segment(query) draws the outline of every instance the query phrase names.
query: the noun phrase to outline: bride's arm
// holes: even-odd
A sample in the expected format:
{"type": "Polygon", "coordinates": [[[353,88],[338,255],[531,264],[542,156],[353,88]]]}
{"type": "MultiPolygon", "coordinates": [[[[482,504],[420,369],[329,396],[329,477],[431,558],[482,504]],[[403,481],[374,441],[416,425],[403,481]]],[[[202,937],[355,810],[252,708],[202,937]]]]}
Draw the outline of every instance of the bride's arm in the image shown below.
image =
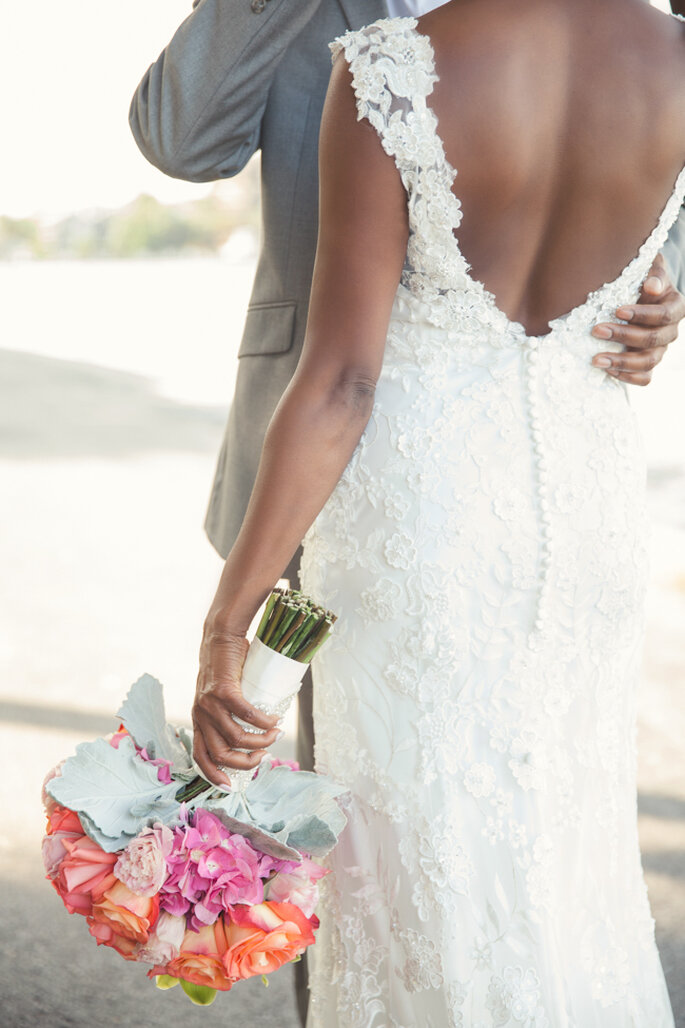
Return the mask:
{"type": "MultiPolygon", "coordinates": [[[[334,67],[321,125],[319,236],[305,342],[298,367],[273,416],[266,435],[256,481],[240,533],[229,554],[204,629],[193,718],[195,729],[195,757],[204,773],[214,782],[226,782],[216,764],[240,768],[255,767],[264,751],[247,754],[233,753],[233,748],[254,748],[255,736],[241,732],[229,715],[235,714],[261,728],[271,728],[275,720],[259,713],[242,699],[238,683],[247,647],[245,634],[257,610],[282,573],[346,467],[372,412],[375,385],[381,368],[389,318],[406,251],[408,235],[406,196],[393,160],[385,154],[375,131],[365,120],[359,123],[347,65],[340,59],[334,67]]],[[[269,747],[277,734],[273,729],[260,742],[269,747]]]]}

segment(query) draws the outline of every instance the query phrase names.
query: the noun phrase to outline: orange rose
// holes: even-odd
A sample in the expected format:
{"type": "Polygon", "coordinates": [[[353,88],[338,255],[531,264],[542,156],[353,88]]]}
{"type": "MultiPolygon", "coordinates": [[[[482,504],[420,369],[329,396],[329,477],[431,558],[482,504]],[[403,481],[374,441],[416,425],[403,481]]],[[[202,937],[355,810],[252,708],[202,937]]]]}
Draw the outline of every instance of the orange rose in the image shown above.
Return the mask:
{"type": "Polygon", "coordinates": [[[242,979],[271,972],[300,954],[315,941],[312,925],[299,908],[289,903],[264,902],[250,907],[236,905],[231,912],[232,921],[224,926],[228,948],[224,958],[224,962],[228,976],[234,979],[242,979]]]}
{"type": "Polygon", "coordinates": [[[104,892],[101,899],[93,905],[92,916],[93,923],[107,925],[114,934],[139,943],[147,942],[150,929],[157,920],[159,909],[159,900],[157,896],[145,897],[136,894],[116,879],[114,884],[104,892]]]}
{"type": "MultiPolygon", "coordinates": [[[[48,838],[59,840],[66,853],[56,866],[52,879],[52,883],[70,913],[76,912],[86,916],[91,914],[93,902],[99,899],[104,891],[117,881],[112,870],[118,854],[106,853],[98,844],[85,835],[76,836],[65,834],[61,829],[48,838]]],[[[71,823],[65,818],[61,824],[71,823]]]]}
{"type": "Polygon", "coordinates": [[[229,991],[234,983],[226,973],[223,961],[226,950],[226,941],[222,917],[213,925],[202,927],[198,933],[188,929],[181,944],[179,956],[172,960],[164,969],[154,969],[152,973],[163,973],[199,985],[224,991],[229,991]]]}
{"type": "Polygon", "coordinates": [[[139,943],[114,933],[109,925],[103,923],[95,922],[91,916],[87,920],[90,933],[96,940],[98,945],[106,945],[114,949],[127,960],[137,960],[140,947],[139,943]]]}

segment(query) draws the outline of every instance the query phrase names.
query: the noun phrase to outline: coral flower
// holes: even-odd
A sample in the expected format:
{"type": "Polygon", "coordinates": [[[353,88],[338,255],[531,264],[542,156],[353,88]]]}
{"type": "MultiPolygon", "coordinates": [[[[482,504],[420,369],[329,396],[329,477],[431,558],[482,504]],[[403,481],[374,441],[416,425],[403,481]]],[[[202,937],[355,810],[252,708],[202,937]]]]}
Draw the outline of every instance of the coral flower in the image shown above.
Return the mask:
{"type": "Polygon", "coordinates": [[[73,833],[81,836],[85,834],[79,818],[77,814],[67,808],[60,805],[54,805],[47,813],[47,834],[53,834],[58,832],[73,833]]]}
{"type": "Polygon", "coordinates": [[[147,943],[150,930],[157,920],[159,909],[159,901],[157,896],[147,897],[134,893],[118,880],[114,885],[105,892],[100,901],[93,905],[92,916],[94,923],[109,926],[114,933],[138,943],[147,943]]]}
{"type": "Polygon", "coordinates": [[[67,853],[55,868],[52,883],[70,913],[77,913],[87,916],[91,914],[93,903],[98,901],[105,890],[116,883],[113,868],[118,854],[106,853],[100,846],[86,835],[74,836],[61,832],[47,838],[51,845],[59,841],[67,853]]]}
{"type": "Polygon", "coordinates": [[[227,947],[224,962],[228,976],[234,979],[243,979],[259,974],[268,974],[303,952],[314,940],[313,926],[299,908],[289,903],[266,902],[249,907],[238,906],[233,909],[230,923],[225,924],[227,947]]]}
{"type": "Polygon", "coordinates": [[[226,939],[221,918],[215,925],[203,927],[198,933],[191,930],[186,931],[178,957],[170,962],[165,969],[155,968],[150,975],[165,973],[192,983],[228,992],[234,983],[231,977],[226,973],[224,959],[226,951],[226,939]]]}
{"type": "Polygon", "coordinates": [[[135,961],[139,959],[140,944],[123,936],[116,934],[109,925],[99,922],[94,921],[92,917],[87,918],[90,934],[95,938],[98,945],[105,945],[115,949],[124,959],[135,961]]]}
{"type": "Polygon", "coordinates": [[[45,870],[48,878],[53,880],[57,875],[60,864],[67,855],[67,850],[64,844],[66,839],[72,842],[83,838],[85,834],[77,814],[53,802],[49,806],[46,802],[47,820],[46,834],[43,839],[42,846],[42,853],[45,870]]]}

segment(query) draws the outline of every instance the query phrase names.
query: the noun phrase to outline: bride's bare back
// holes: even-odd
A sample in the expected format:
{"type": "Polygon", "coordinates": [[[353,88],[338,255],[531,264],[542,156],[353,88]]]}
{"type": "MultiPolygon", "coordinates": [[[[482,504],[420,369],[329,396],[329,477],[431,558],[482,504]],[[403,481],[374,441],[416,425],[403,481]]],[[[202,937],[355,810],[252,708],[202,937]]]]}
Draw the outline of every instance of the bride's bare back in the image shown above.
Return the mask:
{"type": "Polygon", "coordinates": [[[464,218],[459,230],[460,246],[477,277],[495,294],[500,308],[534,335],[546,332],[549,320],[582,303],[588,292],[616,276],[653,228],[685,159],[685,26],[637,0],[455,0],[419,21],[419,30],[431,38],[439,80],[429,101],[436,114],[448,161],[458,170],[454,188],[463,205],[464,218]]]}

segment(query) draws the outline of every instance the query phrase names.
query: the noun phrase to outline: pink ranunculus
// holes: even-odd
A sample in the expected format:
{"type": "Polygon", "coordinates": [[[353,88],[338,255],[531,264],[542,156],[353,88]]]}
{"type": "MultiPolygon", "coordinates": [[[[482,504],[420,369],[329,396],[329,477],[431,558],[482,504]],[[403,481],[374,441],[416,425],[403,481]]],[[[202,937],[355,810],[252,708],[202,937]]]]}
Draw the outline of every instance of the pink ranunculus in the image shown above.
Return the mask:
{"type": "Polygon", "coordinates": [[[91,915],[93,903],[100,899],[104,891],[117,881],[112,869],[117,858],[117,853],[107,853],[95,842],[86,835],[71,837],[67,832],[54,833],[67,852],[60,862],[52,879],[52,883],[70,913],[79,913],[85,916],[91,915]]]}
{"type": "Polygon", "coordinates": [[[140,948],[140,944],[134,940],[116,934],[110,925],[100,922],[96,922],[92,917],[88,917],[87,922],[90,933],[96,940],[98,945],[106,945],[114,949],[126,959],[134,961],[139,959],[138,955],[140,948]]]}
{"type": "Polygon", "coordinates": [[[42,857],[46,875],[50,879],[54,879],[57,875],[61,862],[67,855],[68,851],[63,843],[66,838],[73,842],[83,836],[76,833],[67,833],[59,832],[44,836],[42,843],[42,857]]]}
{"type": "Polygon", "coordinates": [[[156,922],[159,911],[159,897],[145,897],[135,894],[121,882],[115,880],[114,884],[104,893],[99,901],[93,904],[92,913],[92,922],[110,927],[113,933],[138,943],[147,943],[150,930],[156,922]]]}
{"type": "Polygon", "coordinates": [[[61,805],[57,805],[47,812],[47,829],[48,834],[60,832],[84,835],[85,833],[77,813],[61,805]]]}
{"type": "Polygon", "coordinates": [[[300,954],[314,942],[313,924],[307,919],[299,908],[291,904],[265,902],[251,907],[236,906],[231,913],[231,923],[224,919],[227,949],[223,959],[227,974],[232,979],[242,979],[271,972],[300,954]]]}
{"type": "Polygon", "coordinates": [[[164,966],[179,956],[181,947],[186,931],[186,919],[182,917],[177,917],[163,911],[160,915],[146,942],[141,947],[138,953],[138,959],[143,962],[164,966]]]}
{"type": "MultiPolygon", "coordinates": [[[[85,834],[77,814],[53,802],[50,806],[46,802],[47,820],[47,834],[43,837],[42,848],[42,856],[47,878],[54,879],[57,875],[60,864],[67,855],[68,851],[64,844],[65,840],[73,841],[83,838],[85,834]]],[[[46,777],[46,782],[50,780],[54,775],[46,777]]]]}
{"type": "Polygon", "coordinates": [[[224,962],[227,946],[222,918],[215,925],[203,927],[199,932],[187,931],[183,939],[178,957],[171,961],[165,969],[155,968],[149,973],[153,975],[163,973],[197,984],[228,992],[234,982],[226,972],[224,962]]]}
{"type": "Polygon", "coordinates": [[[48,815],[53,811],[58,804],[48,792],[47,787],[48,783],[54,779],[61,776],[61,770],[66,760],[62,760],[52,769],[48,773],[45,777],[42,785],[41,794],[42,803],[48,815]]]}
{"type": "Polygon", "coordinates": [[[302,862],[293,869],[287,872],[278,873],[268,882],[268,900],[280,903],[290,903],[300,908],[307,918],[312,916],[318,902],[319,896],[318,881],[329,873],[328,869],[307,858],[303,858],[302,862]]]}
{"type": "Polygon", "coordinates": [[[172,852],[174,839],[172,830],[165,825],[157,825],[143,831],[131,841],[119,857],[114,868],[114,873],[131,891],[141,896],[148,897],[154,896],[160,889],[166,877],[167,871],[166,857],[172,852]]]}

